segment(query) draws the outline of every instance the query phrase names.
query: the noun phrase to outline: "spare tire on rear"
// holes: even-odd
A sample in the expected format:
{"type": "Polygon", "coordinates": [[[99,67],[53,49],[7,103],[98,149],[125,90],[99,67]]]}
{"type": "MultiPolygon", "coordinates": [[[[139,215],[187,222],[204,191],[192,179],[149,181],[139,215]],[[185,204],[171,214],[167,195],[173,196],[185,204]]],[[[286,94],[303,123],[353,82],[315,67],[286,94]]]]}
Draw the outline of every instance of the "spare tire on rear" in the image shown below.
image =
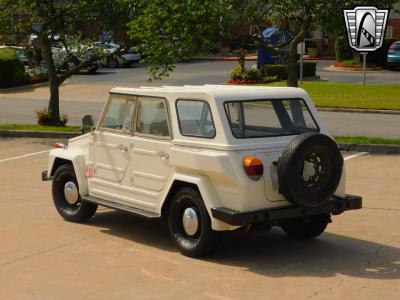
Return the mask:
{"type": "Polygon", "coordinates": [[[326,135],[312,132],[307,132],[294,137],[283,152],[278,161],[277,172],[280,192],[284,195],[287,200],[298,206],[309,208],[322,206],[330,199],[335,192],[339,184],[341,178],[343,165],[343,158],[335,141],[326,135]]]}

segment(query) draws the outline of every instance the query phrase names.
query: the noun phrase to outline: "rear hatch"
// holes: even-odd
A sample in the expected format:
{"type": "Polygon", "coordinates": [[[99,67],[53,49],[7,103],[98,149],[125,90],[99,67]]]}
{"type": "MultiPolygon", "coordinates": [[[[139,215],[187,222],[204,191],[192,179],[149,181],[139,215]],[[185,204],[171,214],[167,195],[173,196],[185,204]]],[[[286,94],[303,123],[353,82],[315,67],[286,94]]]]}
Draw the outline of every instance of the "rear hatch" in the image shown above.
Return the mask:
{"type": "Polygon", "coordinates": [[[267,200],[272,202],[279,201],[286,201],[283,195],[279,193],[279,188],[277,170],[277,164],[278,160],[282,153],[285,148],[283,145],[281,148],[274,148],[266,149],[260,152],[257,151],[255,157],[259,159],[263,162],[264,170],[263,178],[264,180],[264,190],[265,196],[267,200]]]}

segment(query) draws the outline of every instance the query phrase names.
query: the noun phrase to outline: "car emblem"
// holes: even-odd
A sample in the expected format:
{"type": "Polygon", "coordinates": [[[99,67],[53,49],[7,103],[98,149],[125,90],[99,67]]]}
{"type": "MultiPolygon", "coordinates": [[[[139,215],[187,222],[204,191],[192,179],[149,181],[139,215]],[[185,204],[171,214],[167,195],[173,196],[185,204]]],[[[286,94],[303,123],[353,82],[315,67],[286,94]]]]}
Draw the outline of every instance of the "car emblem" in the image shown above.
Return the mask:
{"type": "Polygon", "coordinates": [[[380,10],[375,7],[369,6],[359,6],[351,10],[343,10],[344,17],[347,31],[349,46],[353,49],[360,52],[370,52],[379,49],[382,45],[384,38],[389,10],[380,10]]]}

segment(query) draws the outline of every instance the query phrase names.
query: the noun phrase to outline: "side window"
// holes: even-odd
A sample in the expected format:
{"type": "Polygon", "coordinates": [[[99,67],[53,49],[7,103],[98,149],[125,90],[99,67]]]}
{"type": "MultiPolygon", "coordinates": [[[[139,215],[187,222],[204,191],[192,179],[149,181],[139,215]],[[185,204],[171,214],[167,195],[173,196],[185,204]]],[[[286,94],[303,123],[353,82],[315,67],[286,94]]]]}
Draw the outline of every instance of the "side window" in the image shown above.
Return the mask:
{"type": "Polygon", "coordinates": [[[165,100],[157,98],[138,97],[138,112],[136,128],[136,132],[143,134],[148,134],[163,137],[170,137],[170,132],[168,123],[166,105],[165,100]]]}
{"type": "Polygon", "coordinates": [[[115,95],[111,95],[111,97],[100,126],[102,128],[110,129],[115,130],[119,130],[123,132],[128,133],[131,131],[132,119],[134,115],[135,105],[134,100],[130,100],[123,96],[115,95]]]}
{"type": "Polygon", "coordinates": [[[176,105],[179,124],[180,130],[182,135],[187,136],[193,136],[197,137],[212,138],[216,136],[215,128],[209,104],[203,101],[195,100],[178,100],[176,105]]]}

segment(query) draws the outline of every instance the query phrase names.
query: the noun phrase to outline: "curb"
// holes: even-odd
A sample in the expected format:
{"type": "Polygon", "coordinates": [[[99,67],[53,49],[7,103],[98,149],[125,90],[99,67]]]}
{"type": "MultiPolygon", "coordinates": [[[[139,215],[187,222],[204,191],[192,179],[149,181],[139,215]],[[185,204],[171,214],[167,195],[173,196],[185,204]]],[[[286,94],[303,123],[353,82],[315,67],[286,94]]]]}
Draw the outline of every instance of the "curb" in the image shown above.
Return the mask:
{"type": "Polygon", "coordinates": [[[374,144],[360,144],[342,143],[338,143],[338,145],[342,150],[349,151],[362,152],[366,152],[380,154],[400,154],[400,145],[396,145],[374,144]]]}
{"type": "Polygon", "coordinates": [[[356,113],[375,114],[385,114],[400,115],[400,110],[387,110],[367,109],[355,109],[339,108],[319,107],[317,107],[317,110],[320,111],[337,112],[356,113]]]}
{"type": "Polygon", "coordinates": [[[28,84],[12,87],[6,88],[2,88],[0,89],[0,93],[3,92],[10,92],[24,90],[28,89],[32,89],[40,87],[48,86],[49,85],[49,81],[45,81],[43,82],[32,84],[28,84]]]}
{"type": "Polygon", "coordinates": [[[62,132],[40,131],[30,131],[10,130],[0,130],[0,137],[6,137],[27,138],[60,138],[67,139],[81,135],[81,133],[79,132],[62,132]]]}
{"type": "MultiPolygon", "coordinates": [[[[355,72],[361,72],[364,70],[361,68],[341,67],[334,67],[330,66],[323,69],[323,70],[327,71],[338,72],[350,72],[348,73],[355,72]]],[[[385,69],[380,67],[376,68],[368,68],[367,66],[366,71],[367,72],[377,72],[384,71],[385,69]]]]}

